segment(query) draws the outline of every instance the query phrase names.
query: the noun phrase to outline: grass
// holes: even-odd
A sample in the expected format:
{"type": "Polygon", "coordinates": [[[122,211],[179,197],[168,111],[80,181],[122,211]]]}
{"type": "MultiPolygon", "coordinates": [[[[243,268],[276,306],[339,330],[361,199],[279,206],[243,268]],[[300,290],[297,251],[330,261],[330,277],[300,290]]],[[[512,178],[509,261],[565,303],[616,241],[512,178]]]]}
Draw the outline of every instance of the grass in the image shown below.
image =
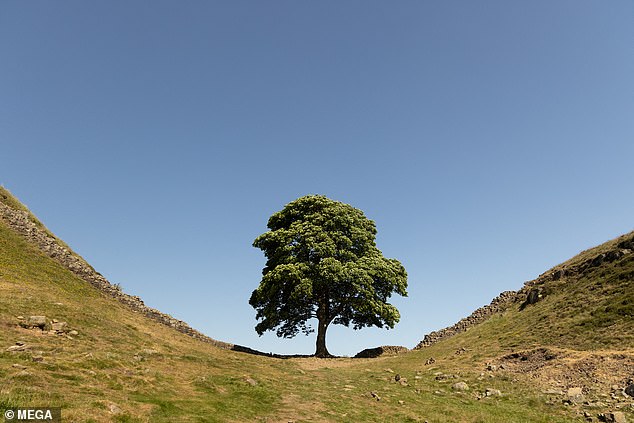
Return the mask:
{"type": "MultiPolygon", "coordinates": [[[[561,280],[548,287],[550,292],[543,300],[520,311],[517,306],[468,331],[424,350],[373,359],[325,359],[305,358],[279,359],[245,354],[205,344],[141,316],[93,288],[13,232],[0,219],[0,406],[0,410],[20,406],[62,406],[65,421],[94,422],[359,422],[562,422],[583,421],[577,411],[558,402],[549,402],[530,375],[510,373],[482,374],[485,363],[513,351],[545,345],[591,351],[600,348],[633,348],[631,261],[615,262],[577,280],[561,280]],[[67,322],[78,334],[72,338],[19,327],[18,316],[41,315],[67,322]],[[465,381],[471,390],[457,393],[450,386],[457,381],[465,381]],[[30,349],[18,353],[5,350],[20,340],[30,349]],[[500,389],[504,396],[480,398],[487,388],[500,389]],[[457,376],[437,381],[437,372],[457,376]],[[396,383],[395,374],[407,379],[407,384],[396,383]],[[429,356],[437,360],[433,366],[424,365],[429,356]],[[43,362],[32,360],[41,354],[43,362]],[[466,353],[455,354],[463,347],[466,353]]],[[[0,201],[14,205],[16,201],[8,196],[0,201]]]]}

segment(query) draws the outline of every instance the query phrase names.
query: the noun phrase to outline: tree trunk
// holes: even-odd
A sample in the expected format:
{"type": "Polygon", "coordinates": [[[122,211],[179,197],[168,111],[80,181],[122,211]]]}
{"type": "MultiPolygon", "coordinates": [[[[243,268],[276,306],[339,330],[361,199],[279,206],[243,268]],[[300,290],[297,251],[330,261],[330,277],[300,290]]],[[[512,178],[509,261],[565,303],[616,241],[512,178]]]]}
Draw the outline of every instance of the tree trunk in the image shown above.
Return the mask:
{"type": "Polygon", "coordinates": [[[315,356],[321,358],[325,358],[332,357],[328,351],[326,345],[326,332],[328,325],[327,319],[320,317],[318,323],[318,330],[316,344],[316,349],[315,356]]]}

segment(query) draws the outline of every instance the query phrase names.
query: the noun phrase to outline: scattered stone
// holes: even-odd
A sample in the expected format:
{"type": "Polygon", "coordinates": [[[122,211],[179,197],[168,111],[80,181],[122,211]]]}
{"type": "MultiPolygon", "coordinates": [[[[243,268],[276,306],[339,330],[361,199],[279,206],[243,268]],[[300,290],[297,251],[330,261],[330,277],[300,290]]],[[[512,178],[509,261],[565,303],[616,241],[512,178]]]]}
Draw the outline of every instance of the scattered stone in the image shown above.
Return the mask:
{"type": "Polygon", "coordinates": [[[43,362],[44,359],[42,355],[35,355],[33,356],[32,357],[32,361],[35,362],[43,362]]]}
{"type": "Polygon", "coordinates": [[[120,407],[116,404],[112,403],[108,405],[108,410],[109,408],[110,413],[115,414],[120,414],[122,411],[120,407]]]}
{"type": "Polygon", "coordinates": [[[26,344],[22,341],[16,341],[15,345],[22,346],[23,346],[26,344]]]}
{"type": "Polygon", "coordinates": [[[24,316],[20,316],[22,315],[15,317],[19,320],[23,320],[24,318],[24,316]]]}
{"type": "Polygon", "coordinates": [[[436,375],[435,379],[438,381],[442,381],[445,380],[458,378],[458,375],[444,374],[441,372],[440,372],[436,375]]]}
{"type": "Polygon", "coordinates": [[[464,347],[462,347],[455,352],[456,355],[460,355],[468,350],[464,347]]]}
{"type": "Polygon", "coordinates": [[[502,394],[500,390],[489,388],[488,387],[485,391],[485,395],[486,397],[501,396],[502,394]]]}
{"type": "Polygon", "coordinates": [[[390,373],[394,373],[394,371],[390,368],[386,368],[385,371],[386,372],[390,373]]]}
{"type": "Polygon", "coordinates": [[[402,386],[409,386],[407,379],[408,378],[401,378],[399,382],[402,386]]]}
{"type": "Polygon", "coordinates": [[[19,364],[15,363],[17,364],[13,364],[12,367],[15,368],[22,370],[28,369],[27,368],[27,367],[23,365],[19,364]]]}
{"type": "Polygon", "coordinates": [[[406,403],[402,400],[400,400],[397,402],[401,405],[404,405],[406,403]]]}
{"type": "Polygon", "coordinates": [[[27,348],[24,344],[20,345],[16,345],[18,344],[10,346],[5,350],[8,352],[14,352],[23,351],[27,349],[27,348]]]}
{"type": "Polygon", "coordinates": [[[14,375],[14,377],[19,378],[32,376],[32,374],[26,370],[21,370],[21,371],[14,375]]]}
{"type": "Polygon", "coordinates": [[[401,378],[400,374],[396,374],[394,378],[397,383],[401,378]]]}
{"type": "Polygon", "coordinates": [[[611,423],[627,423],[627,420],[624,413],[619,411],[615,411],[617,412],[606,413],[602,413],[598,414],[598,419],[600,422],[611,423]]]}
{"type": "Polygon", "coordinates": [[[497,366],[489,363],[488,365],[487,363],[486,370],[491,371],[497,371],[497,366]]]}
{"type": "Polygon", "coordinates": [[[572,403],[579,403],[583,402],[584,398],[583,391],[581,387],[573,387],[568,389],[567,394],[567,399],[572,403]]]}
{"type": "Polygon", "coordinates": [[[425,365],[430,365],[435,363],[437,361],[432,357],[431,357],[425,361],[425,365]]]}
{"type": "Polygon", "coordinates": [[[584,404],[584,407],[593,408],[604,408],[608,406],[603,402],[597,401],[599,402],[588,402],[584,404]]]}
{"type": "Polygon", "coordinates": [[[624,390],[625,394],[626,394],[631,397],[634,397],[634,383],[630,383],[624,390]]]}
{"type": "Polygon", "coordinates": [[[259,383],[253,379],[247,376],[244,380],[245,380],[246,383],[252,386],[255,386],[259,383]]]}
{"type": "Polygon", "coordinates": [[[374,398],[378,401],[380,401],[381,398],[380,397],[377,393],[373,392],[370,392],[370,396],[373,398],[374,398]]]}
{"type": "Polygon", "coordinates": [[[72,330],[67,333],[72,336],[76,336],[79,335],[78,331],[74,330],[72,330]]]}
{"type": "Polygon", "coordinates": [[[458,391],[467,391],[469,390],[469,386],[464,382],[458,382],[452,385],[452,389],[458,391]]]}
{"type": "Polygon", "coordinates": [[[61,333],[65,332],[68,326],[66,322],[58,322],[54,320],[51,324],[51,329],[56,332],[61,333]]]}

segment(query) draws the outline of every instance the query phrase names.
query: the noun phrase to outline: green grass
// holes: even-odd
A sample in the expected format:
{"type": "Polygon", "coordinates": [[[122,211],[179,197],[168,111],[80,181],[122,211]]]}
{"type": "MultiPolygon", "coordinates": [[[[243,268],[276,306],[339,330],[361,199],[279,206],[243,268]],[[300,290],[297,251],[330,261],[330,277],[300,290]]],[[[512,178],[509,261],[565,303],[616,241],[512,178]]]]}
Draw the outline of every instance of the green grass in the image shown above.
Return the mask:
{"type": "MultiPolygon", "coordinates": [[[[561,422],[584,421],[575,410],[547,399],[529,375],[502,373],[481,377],[484,364],[512,351],[545,345],[591,351],[600,348],[625,349],[634,347],[632,321],[632,260],[621,260],[574,281],[563,279],[548,287],[549,293],[543,300],[519,312],[519,305],[463,333],[424,350],[374,359],[276,359],[221,349],[198,341],[139,315],[93,288],[13,232],[0,219],[0,406],[0,410],[20,406],[62,406],[65,421],[94,422],[362,422],[561,422]],[[19,327],[17,317],[37,314],[68,322],[70,328],[80,333],[72,339],[19,327]],[[18,340],[27,343],[29,351],[13,353],[5,351],[18,340]],[[464,380],[472,389],[464,393],[453,392],[451,383],[464,380]],[[487,388],[499,389],[505,396],[478,399],[487,388]],[[436,380],[436,371],[459,376],[449,381],[436,380]],[[409,381],[406,386],[394,381],[396,372],[409,381]],[[431,367],[424,364],[430,356],[438,361],[431,367]],[[34,362],[31,356],[42,354],[44,362],[34,362]],[[21,369],[13,365],[25,366],[28,375],[19,376],[21,369]],[[454,354],[462,346],[469,350],[462,355],[454,354]],[[380,402],[371,396],[371,392],[380,395],[380,402]],[[151,348],[158,353],[143,352],[151,348]]],[[[1,189],[0,200],[17,208],[16,201],[1,189]]]]}

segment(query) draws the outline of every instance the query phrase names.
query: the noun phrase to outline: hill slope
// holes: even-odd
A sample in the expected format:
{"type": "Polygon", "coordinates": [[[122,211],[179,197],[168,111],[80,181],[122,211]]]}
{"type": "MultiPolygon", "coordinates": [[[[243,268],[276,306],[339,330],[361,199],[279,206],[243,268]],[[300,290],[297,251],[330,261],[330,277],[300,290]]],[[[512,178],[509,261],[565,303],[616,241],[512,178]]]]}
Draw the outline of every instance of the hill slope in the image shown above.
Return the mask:
{"type": "MultiPolygon", "coordinates": [[[[139,302],[86,280],[87,265],[58,239],[55,244],[67,249],[69,254],[85,264],[69,267],[74,262],[51,257],[52,245],[42,245],[33,238],[33,230],[21,231],[4,216],[0,222],[0,409],[21,406],[61,406],[65,421],[173,422],[230,421],[288,422],[294,421],[531,422],[584,421],[582,404],[565,405],[566,395],[542,393],[557,369],[547,372],[544,365],[534,371],[520,366],[535,362],[544,343],[557,358],[549,360],[563,365],[599,357],[608,359],[594,367],[602,371],[614,369],[610,381],[624,388],[631,354],[631,325],[619,307],[604,320],[562,315],[561,327],[588,319],[600,329],[596,338],[575,345],[590,332],[567,331],[563,341],[544,324],[541,332],[517,326],[524,319],[540,322],[539,313],[550,313],[564,297],[549,293],[542,300],[519,311],[519,302],[472,328],[416,351],[373,359],[278,359],[237,352],[231,346],[183,329],[180,324],[153,318],[153,313],[137,307],[139,302]],[[506,370],[487,371],[487,362],[507,366],[506,370]],[[599,341],[613,338],[608,350],[599,350],[599,341]],[[470,388],[466,391],[451,388],[457,382],[465,382],[470,388]],[[31,316],[45,316],[43,329],[35,319],[29,322],[31,316]],[[622,333],[617,341],[609,330],[617,326],[622,333]],[[537,351],[523,361],[526,352],[537,351]]],[[[604,277],[600,292],[615,298],[621,294],[629,299],[631,285],[614,282],[627,273],[610,270],[604,277]]],[[[20,212],[41,231],[51,235],[22,205],[5,190],[0,190],[0,203],[20,212]]],[[[627,411],[625,397],[603,399],[603,405],[589,409],[594,414],[627,411]]],[[[587,399],[595,401],[593,387],[598,386],[597,396],[605,391],[604,380],[583,387],[587,399]]],[[[581,379],[562,380],[554,387],[564,390],[581,379]]]]}
{"type": "Polygon", "coordinates": [[[585,251],[530,281],[518,292],[510,291],[503,292],[488,305],[479,309],[453,326],[429,334],[417,345],[417,349],[427,347],[439,341],[466,331],[493,317],[505,323],[505,328],[499,331],[502,344],[507,347],[519,346],[542,345],[588,350],[606,348],[629,349],[634,348],[634,231],[585,251]]]}

